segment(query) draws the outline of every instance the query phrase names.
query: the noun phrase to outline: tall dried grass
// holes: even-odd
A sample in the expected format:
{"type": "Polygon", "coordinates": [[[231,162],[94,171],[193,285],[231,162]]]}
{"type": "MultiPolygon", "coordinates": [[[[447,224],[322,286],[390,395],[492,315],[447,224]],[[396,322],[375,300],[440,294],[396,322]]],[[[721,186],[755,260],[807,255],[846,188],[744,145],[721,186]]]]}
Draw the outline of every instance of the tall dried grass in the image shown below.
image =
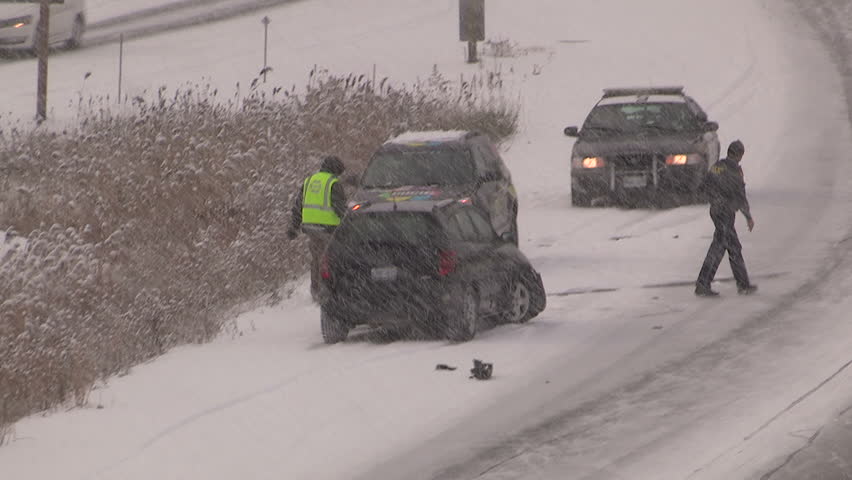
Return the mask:
{"type": "Polygon", "coordinates": [[[314,71],[306,90],[297,94],[295,89],[261,92],[254,81],[246,92],[224,99],[210,86],[188,85],[173,91],[164,87],[143,96],[126,100],[119,114],[105,97],[79,101],[79,124],[62,133],[16,128],[0,132],[0,433],[26,414],[69,403],[84,404],[93,383],[187,342],[204,342],[218,334],[228,318],[223,313],[239,303],[274,292],[304,269],[305,245],[286,241],[289,199],[323,154],[336,154],[345,160],[352,176],[361,171],[372,152],[397,129],[477,129],[499,140],[516,131],[517,107],[504,96],[498,73],[450,83],[436,71],[428,80],[409,86],[391,87],[385,79],[376,86],[362,76],[340,76],[314,71]]]}

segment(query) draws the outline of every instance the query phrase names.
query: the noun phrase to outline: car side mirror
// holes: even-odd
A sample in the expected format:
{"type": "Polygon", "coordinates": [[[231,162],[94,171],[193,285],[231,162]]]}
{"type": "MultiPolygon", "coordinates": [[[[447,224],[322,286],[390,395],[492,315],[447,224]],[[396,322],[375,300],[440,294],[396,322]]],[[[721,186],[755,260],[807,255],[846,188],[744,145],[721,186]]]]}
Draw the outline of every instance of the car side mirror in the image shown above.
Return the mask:
{"type": "Polygon", "coordinates": [[[719,127],[719,123],[712,121],[706,121],[704,125],[705,131],[710,132],[714,132],[718,131],[719,127]]]}
{"type": "Polygon", "coordinates": [[[578,127],[574,126],[569,126],[564,129],[564,134],[569,137],[579,137],[579,131],[578,127]]]}
{"type": "Polygon", "coordinates": [[[516,236],[515,232],[508,231],[501,233],[500,238],[501,240],[506,243],[511,243],[515,244],[516,242],[516,236]]]}

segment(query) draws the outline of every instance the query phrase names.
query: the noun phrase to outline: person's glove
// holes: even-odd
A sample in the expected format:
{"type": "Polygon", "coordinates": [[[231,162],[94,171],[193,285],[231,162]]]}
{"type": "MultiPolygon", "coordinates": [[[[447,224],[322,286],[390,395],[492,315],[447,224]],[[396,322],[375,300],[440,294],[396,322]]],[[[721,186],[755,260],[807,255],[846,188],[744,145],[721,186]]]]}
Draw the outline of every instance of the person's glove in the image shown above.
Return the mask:
{"type": "Polygon", "coordinates": [[[748,228],[750,232],[753,231],[755,224],[754,220],[752,218],[748,218],[747,221],[748,228]]]}
{"type": "Polygon", "coordinates": [[[293,240],[297,237],[298,233],[295,229],[289,229],[287,232],[287,236],[289,240],[293,240]]]}

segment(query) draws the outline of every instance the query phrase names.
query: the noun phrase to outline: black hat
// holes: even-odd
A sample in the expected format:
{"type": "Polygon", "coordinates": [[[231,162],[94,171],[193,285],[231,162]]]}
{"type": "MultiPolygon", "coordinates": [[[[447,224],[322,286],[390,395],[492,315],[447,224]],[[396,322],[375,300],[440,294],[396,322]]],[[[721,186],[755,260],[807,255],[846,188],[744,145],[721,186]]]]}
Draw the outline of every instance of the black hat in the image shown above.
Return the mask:
{"type": "Polygon", "coordinates": [[[739,140],[734,140],[729,146],[727,152],[727,157],[732,157],[741,158],[745,152],[745,148],[743,143],[739,140]]]}
{"type": "Polygon", "coordinates": [[[321,170],[331,173],[335,175],[341,175],[345,171],[345,167],[342,161],[338,157],[334,156],[328,156],[323,159],[322,163],[321,170]]]}

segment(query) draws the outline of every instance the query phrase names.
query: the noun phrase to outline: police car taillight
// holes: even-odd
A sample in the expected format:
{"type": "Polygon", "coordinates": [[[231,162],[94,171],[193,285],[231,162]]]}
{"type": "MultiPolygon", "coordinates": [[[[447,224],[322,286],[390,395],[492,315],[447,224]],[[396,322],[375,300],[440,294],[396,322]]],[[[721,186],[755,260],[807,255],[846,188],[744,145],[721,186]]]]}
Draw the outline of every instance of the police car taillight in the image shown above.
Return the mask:
{"type": "Polygon", "coordinates": [[[323,254],[321,261],[320,273],[322,280],[331,280],[331,272],[329,264],[329,258],[327,254],[323,254]]]}

